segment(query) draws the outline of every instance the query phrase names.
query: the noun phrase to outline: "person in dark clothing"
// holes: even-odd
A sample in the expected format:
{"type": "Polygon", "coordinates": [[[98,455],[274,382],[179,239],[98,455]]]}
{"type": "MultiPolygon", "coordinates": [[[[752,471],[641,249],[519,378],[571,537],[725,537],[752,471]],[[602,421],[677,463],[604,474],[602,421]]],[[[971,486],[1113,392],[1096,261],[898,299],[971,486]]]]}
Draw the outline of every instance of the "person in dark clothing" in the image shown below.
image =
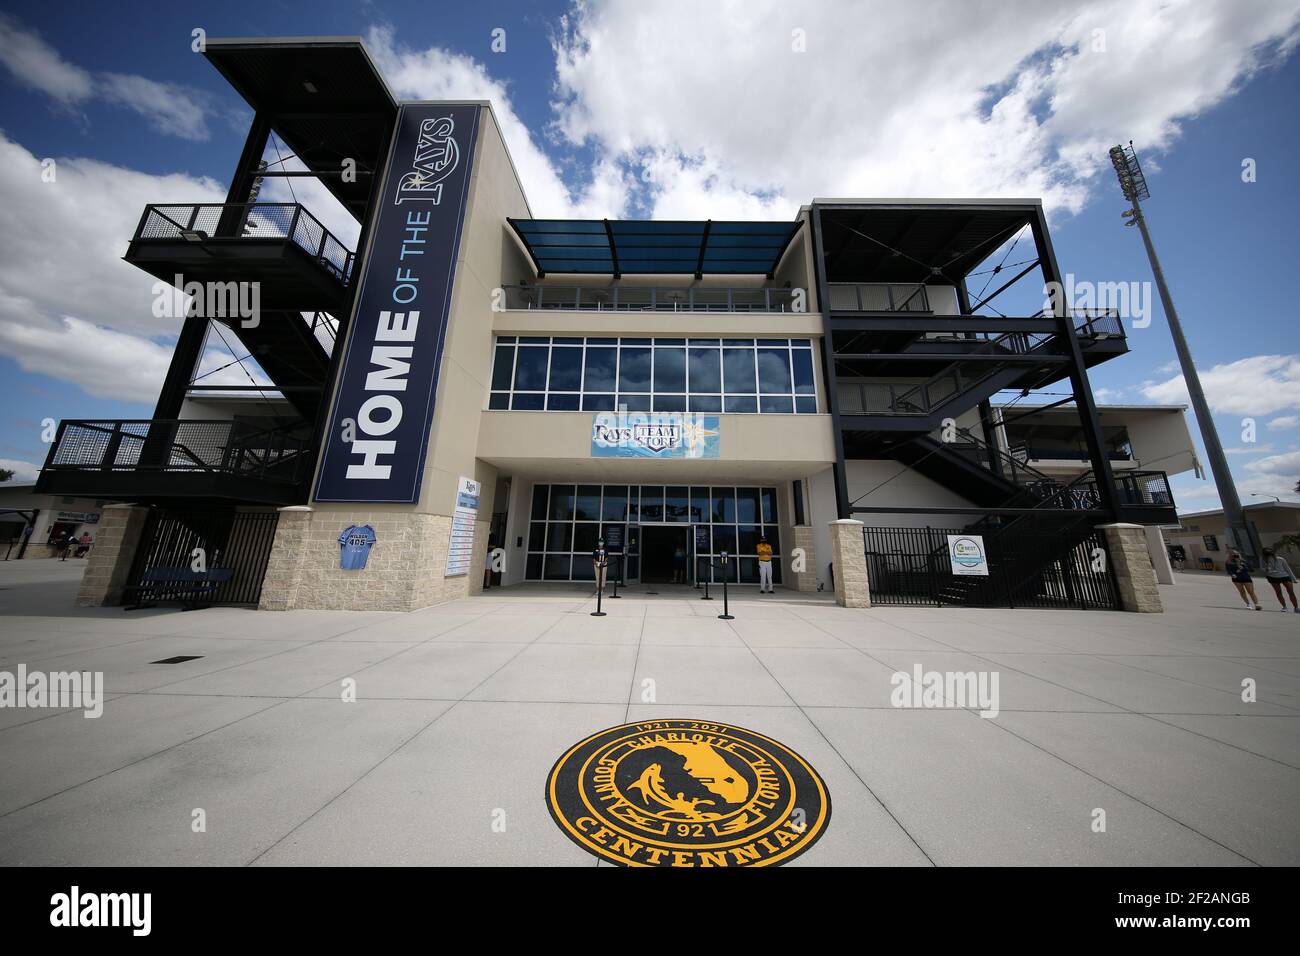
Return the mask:
{"type": "Polygon", "coordinates": [[[673,577],[674,583],[680,583],[685,584],[687,576],[687,553],[684,547],[678,545],[675,550],[673,561],[674,575],[673,577]]]}
{"type": "Polygon", "coordinates": [[[61,561],[66,561],[72,543],[72,539],[70,534],[66,532],[61,532],[55,543],[56,550],[61,561]]]}
{"type": "Polygon", "coordinates": [[[1247,609],[1262,610],[1253,586],[1253,580],[1250,573],[1251,568],[1239,550],[1233,549],[1224,565],[1225,569],[1235,586],[1247,609]]]}

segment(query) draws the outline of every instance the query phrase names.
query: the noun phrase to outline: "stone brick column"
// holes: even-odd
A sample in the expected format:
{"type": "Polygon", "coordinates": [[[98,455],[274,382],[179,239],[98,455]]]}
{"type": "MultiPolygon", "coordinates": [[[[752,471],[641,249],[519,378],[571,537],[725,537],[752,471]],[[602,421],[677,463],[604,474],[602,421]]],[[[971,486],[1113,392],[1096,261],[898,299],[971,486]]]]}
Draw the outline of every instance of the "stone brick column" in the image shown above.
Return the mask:
{"type": "Polygon", "coordinates": [[[259,603],[259,610],[288,610],[295,607],[303,563],[309,544],[313,509],[308,506],[290,506],[278,509],[279,515],[274,538],[265,573],[259,603]]]}
{"type": "Polygon", "coordinates": [[[1115,523],[1098,527],[1104,535],[1123,610],[1133,612],[1162,612],[1163,608],[1157,589],[1156,575],[1153,569],[1143,526],[1129,523],[1115,523]]]}
{"type": "Polygon", "coordinates": [[[862,522],[850,519],[840,519],[829,523],[831,535],[831,544],[836,601],[841,607],[871,607],[862,522]]]}
{"type": "MultiPolygon", "coordinates": [[[[799,592],[815,592],[817,587],[815,542],[813,528],[808,525],[795,525],[793,529],[793,548],[802,549],[803,553],[804,568],[803,572],[790,571],[785,585],[799,592]]],[[[790,556],[787,561],[788,568],[794,556],[790,556]]]]}
{"type": "Polygon", "coordinates": [[[75,604],[82,607],[111,606],[120,603],[148,515],[149,507],[129,504],[110,504],[102,509],[100,522],[94,538],[94,544],[86,558],[86,565],[75,604]]]}

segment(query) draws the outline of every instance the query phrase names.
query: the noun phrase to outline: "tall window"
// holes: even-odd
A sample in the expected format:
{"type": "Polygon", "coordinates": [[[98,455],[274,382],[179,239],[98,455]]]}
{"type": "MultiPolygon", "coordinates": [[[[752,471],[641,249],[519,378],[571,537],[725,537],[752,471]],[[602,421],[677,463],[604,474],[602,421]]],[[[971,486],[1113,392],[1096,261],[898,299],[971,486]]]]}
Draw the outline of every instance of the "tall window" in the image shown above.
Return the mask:
{"type": "Polygon", "coordinates": [[[807,339],[728,339],[555,337],[499,336],[496,341],[489,408],[503,410],[612,411],[621,406],[639,412],[817,413],[812,341],[807,339]]]}
{"type": "MultiPolygon", "coordinates": [[[[758,575],[756,546],[763,535],[774,550],[774,582],[781,582],[780,550],[776,488],[771,487],[541,484],[533,485],[525,576],[529,580],[594,580],[591,554],[600,538],[608,536],[610,527],[623,526],[625,577],[638,578],[640,555],[629,546],[628,525],[670,523],[707,527],[707,533],[693,534],[691,548],[711,564],[717,563],[724,549],[731,557],[730,582],[757,583],[758,575]]],[[[719,566],[711,569],[712,581],[721,583],[723,571],[719,566]]]]}

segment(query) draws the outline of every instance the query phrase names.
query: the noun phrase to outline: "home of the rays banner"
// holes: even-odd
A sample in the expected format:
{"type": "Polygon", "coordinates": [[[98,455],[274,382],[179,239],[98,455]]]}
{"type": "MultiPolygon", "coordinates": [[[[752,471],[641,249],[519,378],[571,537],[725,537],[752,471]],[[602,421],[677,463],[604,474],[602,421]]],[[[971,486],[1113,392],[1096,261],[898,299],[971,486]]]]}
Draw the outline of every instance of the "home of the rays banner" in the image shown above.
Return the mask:
{"type": "Polygon", "coordinates": [[[414,503],[418,501],[434,406],[479,117],[479,106],[411,103],[401,106],[343,360],[314,498],[321,502],[414,503]]]}
{"type": "Polygon", "coordinates": [[[719,458],[720,417],[688,413],[599,413],[593,419],[590,455],[595,458],[661,458],[714,459],[719,458]]]}

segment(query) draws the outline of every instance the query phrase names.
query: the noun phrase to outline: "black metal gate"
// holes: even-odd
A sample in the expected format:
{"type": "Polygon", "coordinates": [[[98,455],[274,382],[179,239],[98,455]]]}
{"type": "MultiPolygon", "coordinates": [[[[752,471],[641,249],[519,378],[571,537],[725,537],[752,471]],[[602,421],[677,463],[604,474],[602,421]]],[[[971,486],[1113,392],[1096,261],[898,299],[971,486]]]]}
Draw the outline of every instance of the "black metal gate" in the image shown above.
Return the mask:
{"type": "Polygon", "coordinates": [[[1055,527],[1038,525],[981,530],[989,576],[953,574],[948,547],[948,535],[970,536],[972,528],[864,528],[864,542],[872,604],[895,605],[1101,609],[1119,609],[1118,598],[1103,534],[1088,525],[1055,527]]]}
{"type": "Polygon", "coordinates": [[[194,587],[192,573],[196,549],[202,549],[203,562],[212,581],[201,603],[209,604],[257,606],[278,520],[278,512],[236,512],[232,510],[174,510],[154,507],[149,512],[128,580],[122,604],[131,603],[146,587],[151,600],[193,601],[194,587]],[[176,581],[168,583],[168,572],[175,571],[176,581]]]}

